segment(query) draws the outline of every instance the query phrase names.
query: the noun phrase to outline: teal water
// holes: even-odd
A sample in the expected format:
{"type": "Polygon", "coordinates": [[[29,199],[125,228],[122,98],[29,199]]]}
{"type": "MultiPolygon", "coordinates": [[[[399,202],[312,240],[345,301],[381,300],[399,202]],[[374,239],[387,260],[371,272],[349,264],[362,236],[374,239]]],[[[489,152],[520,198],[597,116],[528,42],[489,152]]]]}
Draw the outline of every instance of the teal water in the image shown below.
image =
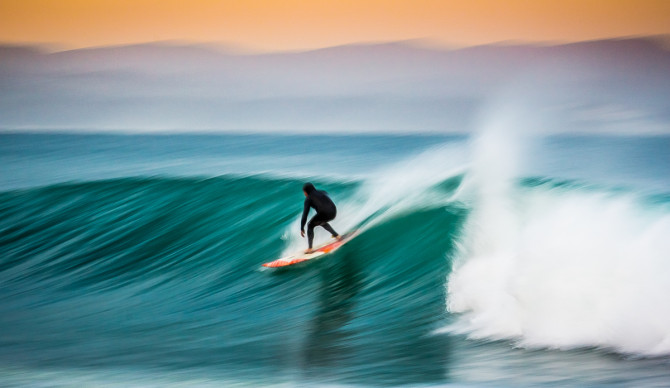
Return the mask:
{"type": "Polygon", "coordinates": [[[507,147],[497,148],[500,164],[481,163],[476,142],[464,137],[416,136],[270,136],[266,135],[176,136],[130,136],[39,134],[0,134],[0,380],[3,386],[539,386],[667,386],[670,381],[670,312],[667,301],[670,267],[666,237],[670,231],[669,138],[559,138],[540,141],[522,166],[508,167],[507,147]],[[261,271],[261,264],[304,246],[298,226],[303,197],[299,187],[308,179],[329,192],[338,205],[338,219],[332,224],[340,232],[357,227],[362,234],[331,256],[290,271],[261,271]]]}

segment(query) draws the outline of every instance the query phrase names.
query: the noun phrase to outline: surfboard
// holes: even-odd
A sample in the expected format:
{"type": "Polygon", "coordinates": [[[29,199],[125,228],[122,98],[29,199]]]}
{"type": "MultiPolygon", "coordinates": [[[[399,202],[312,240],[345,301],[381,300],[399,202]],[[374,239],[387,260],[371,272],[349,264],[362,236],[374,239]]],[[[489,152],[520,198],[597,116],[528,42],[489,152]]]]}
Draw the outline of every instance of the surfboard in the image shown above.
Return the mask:
{"type": "Polygon", "coordinates": [[[276,268],[287,267],[319,258],[328,254],[332,253],[354,238],[358,233],[358,231],[353,231],[342,235],[342,240],[326,243],[314,248],[314,252],[307,254],[301,252],[285,257],[266,263],[262,264],[263,267],[270,268],[276,268]]]}

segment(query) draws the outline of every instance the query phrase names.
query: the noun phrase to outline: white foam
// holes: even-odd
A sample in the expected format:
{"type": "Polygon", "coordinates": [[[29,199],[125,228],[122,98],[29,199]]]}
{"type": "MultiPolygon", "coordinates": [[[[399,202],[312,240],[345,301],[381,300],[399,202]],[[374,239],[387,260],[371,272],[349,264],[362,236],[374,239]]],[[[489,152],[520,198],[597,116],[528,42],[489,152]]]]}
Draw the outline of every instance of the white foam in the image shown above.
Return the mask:
{"type": "Polygon", "coordinates": [[[448,278],[447,308],[451,312],[461,314],[456,324],[446,329],[466,332],[476,338],[515,339],[524,346],[562,348],[595,346],[648,356],[670,355],[670,215],[667,210],[646,208],[632,195],[600,193],[586,190],[548,189],[521,189],[514,185],[515,153],[508,150],[515,137],[495,131],[483,133],[474,144],[476,156],[469,182],[473,211],[466,225],[454,271],[448,278]]]}

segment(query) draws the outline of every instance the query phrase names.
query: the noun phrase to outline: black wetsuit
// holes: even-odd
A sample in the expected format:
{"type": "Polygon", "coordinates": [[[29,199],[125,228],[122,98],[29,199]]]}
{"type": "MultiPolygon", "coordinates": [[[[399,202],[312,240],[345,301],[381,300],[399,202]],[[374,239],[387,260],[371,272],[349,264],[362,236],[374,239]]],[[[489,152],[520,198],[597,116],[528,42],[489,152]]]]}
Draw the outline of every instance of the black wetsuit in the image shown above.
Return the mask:
{"type": "Polygon", "coordinates": [[[304,208],[301,221],[301,231],[303,231],[310,208],[314,208],[316,210],[317,214],[310,219],[307,232],[309,248],[312,248],[314,233],[314,228],[317,226],[321,226],[329,232],[330,232],[333,237],[337,237],[338,235],[328,223],[336,217],[337,208],[325,191],[317,190],[311,187],[304,202],[304,208]]]}

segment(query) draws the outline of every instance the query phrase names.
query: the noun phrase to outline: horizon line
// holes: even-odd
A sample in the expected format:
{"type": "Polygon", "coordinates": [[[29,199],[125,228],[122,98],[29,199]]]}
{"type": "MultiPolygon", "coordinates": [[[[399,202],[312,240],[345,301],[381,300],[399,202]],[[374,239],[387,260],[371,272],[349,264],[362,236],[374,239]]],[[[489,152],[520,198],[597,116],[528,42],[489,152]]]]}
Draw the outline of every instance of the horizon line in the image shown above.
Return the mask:
{"type": "Polygon", "coordinates": [[[611,41],[640,40],[649,40],[656,41],[666,49],[670,51],[670,34],[654,34],[652,35],[626,35],[592,39],[576,40],[526,40],[510,39],[471,45],[460,45],[428,38],[418,38],[395,40],[359,41],[341,44],[300,49],[279,49],[275,50],[254,48],[228,42],[212,41],[202,41],[183,39],[173,39],[133,42],[103,45],[83,46],[69,46],[63,43],[51,42],[20,42],[0,41],[0,47],[33,48],[48,54],[101,49],[148,46],[185,47],[196,47],[233,55],[295,54],[312,52],[337,48],[350,47],[380,46],[385,45],[401,44],[406,46],[437,51],[453,51],[471,48],[484,47],[524,46],[531,47],[552,47],[583,43],[611,41]]]}

